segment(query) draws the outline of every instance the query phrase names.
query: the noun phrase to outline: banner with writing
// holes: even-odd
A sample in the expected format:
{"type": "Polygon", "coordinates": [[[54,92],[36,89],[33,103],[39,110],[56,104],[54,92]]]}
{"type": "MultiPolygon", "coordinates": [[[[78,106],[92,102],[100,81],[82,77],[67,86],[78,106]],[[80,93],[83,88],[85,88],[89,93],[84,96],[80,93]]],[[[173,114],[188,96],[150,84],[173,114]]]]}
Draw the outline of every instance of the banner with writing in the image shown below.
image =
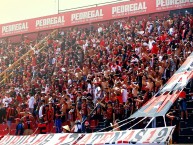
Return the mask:
{"type": "Polygon", "coordinates": [[[74,133],[70,134],[66,133],[62,134],[42,134],[27,136],[17,136],[7,135],[3,137],[0,141],[0,145],[89,145],[87,144],[91,145],[116,144],[148,144],[157,145],[157,144],[161,145],[165,145],[171,134],[173,132],[174,126],[169,127],[153,128],[144,129],[128,130],[124,131],[110,132],[91,133],[85,134],[78,134],[74,133]]]}
{"type": "Polygon", "coordinates": [[[97,133],[87,134],[81,139],[75,144],[77,145],[90,145],[115,144],[156,144],[166,144],[166,142],[168,138],[171,134],[174,128],[175,127],[164,127],[160,128],[156,128],[144,129],[128,130],[124,131],[116,132],[97,133]]]}
{"type": "Polygon", "coordinates": [[[162,89],[161,88],[155,96],[154,96],[145,104],[137,111],[132,115],[131,114],[130,118],[143,117],[151,117],[164,116],[173,104],[178,98],[181,92],[186,86],[188,83],[193,77],[193,53],[190,54],[190,55],[177,71],[175,73],[167,82],[162,89]]]}

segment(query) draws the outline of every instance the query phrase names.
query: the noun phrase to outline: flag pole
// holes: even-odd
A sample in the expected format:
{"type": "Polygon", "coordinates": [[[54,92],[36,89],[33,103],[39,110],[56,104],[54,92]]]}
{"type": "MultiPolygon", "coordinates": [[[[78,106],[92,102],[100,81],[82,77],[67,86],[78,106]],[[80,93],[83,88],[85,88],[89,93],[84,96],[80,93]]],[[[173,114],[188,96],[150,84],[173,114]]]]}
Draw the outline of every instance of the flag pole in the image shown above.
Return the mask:
{"type": "Polygon", "coordinates": [[[149,125],[155,118],[156,117],[152,117],[151,119],[145,127],[144,129],[146,129],[149,125]]]}
{"type": "Polygon", "coordinates": [[[164,124],[166,128],[166,123],[165,116],[163,116],[164,124]]]}
{"type": "Polygon", "coordinates": [[[145,117],[139,121],[132,126],[128,129],[126,130],[129,130],[135,126],[139,123],[146,119],[148,117],[145,117]]]}

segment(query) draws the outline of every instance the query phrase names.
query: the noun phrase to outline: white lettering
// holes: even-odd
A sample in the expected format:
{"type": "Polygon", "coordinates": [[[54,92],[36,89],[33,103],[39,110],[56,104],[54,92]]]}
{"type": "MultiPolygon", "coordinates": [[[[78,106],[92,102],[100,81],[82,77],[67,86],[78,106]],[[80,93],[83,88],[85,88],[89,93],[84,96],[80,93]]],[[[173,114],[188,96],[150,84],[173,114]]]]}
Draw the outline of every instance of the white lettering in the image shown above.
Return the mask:
{"type": "Polygon", "coordinates": [[[71,15],[71,21],[76,21],[85,19],[89,19],[98,17],[102,17],[104,14],[103,15],[102,9],[97,9],[99,10],[88,11],[79,13],[75,13],[71,15]]]}
{"type": "Polygon", "coordinates": [[[112,13],[113,15],[116,14],[130,12],[137,11],[146,10],[147,9],[146,4],[146,2],[138,2],[140,3],[136,3],[125,5],[121,5],[116,7],[112,7],[112,13]]]}
{"type": "Polygon", "coordinates": [[[43,19],[36,20],[36,27],[48,26],[49,25],[56,25],[61,24],[65,22],[64,16],[57,16],[59,17],[54,17],[43,19]]]}
{"type": "Polygon", "coordinates": [[[156,7],[163,7],[175,5],[178,5],[192,3],[193,1],[193,0],[156,0],[156,7]]]}
{"type": "Polygon", "coordinates": [[[2,33],[6,33],[18,31],[25,30],[29,29],[28,28],[28,22],[23,22],[25,23],[11,24],[13,25],[2,26],[2,33]]]}

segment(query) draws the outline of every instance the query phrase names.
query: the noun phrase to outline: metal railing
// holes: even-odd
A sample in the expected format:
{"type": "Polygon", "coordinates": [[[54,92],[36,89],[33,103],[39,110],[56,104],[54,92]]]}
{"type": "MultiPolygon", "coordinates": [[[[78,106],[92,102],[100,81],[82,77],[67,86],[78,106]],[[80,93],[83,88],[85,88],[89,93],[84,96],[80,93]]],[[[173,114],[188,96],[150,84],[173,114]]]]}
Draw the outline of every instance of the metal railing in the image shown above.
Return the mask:
{"type": "MultiPolygon", "coordinates": [[[[15,62],[10,66],[3,71],[0,75],[1,80],[0,83],[1,84],[6,83],[8,78],[10,78],[13,74],[13,70],[17,67],[18,67],[21,61],[25,59],[27,59],[25,58],[33,53],[33,50],[31,49],[22,56],[15,62]]],[[[45,49],[46,45],[46,43],[49,37],[46,36],[46,37],[37,44],[33,47],[35,48],[36,47],[38,47],[40,52],[41,51],[44,49],[45,49]]],[[[48,36],[52,35],[51,36],[55,35],[58,30],[54,30],[51,34],[48,35],[48,36]]]]}

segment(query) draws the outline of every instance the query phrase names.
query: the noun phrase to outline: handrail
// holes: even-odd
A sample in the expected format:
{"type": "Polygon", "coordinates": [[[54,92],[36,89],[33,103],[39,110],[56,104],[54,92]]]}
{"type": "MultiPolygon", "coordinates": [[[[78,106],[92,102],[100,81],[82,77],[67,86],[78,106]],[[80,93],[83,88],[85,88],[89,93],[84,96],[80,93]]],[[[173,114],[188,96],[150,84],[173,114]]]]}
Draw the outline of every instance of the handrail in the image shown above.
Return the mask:
{"type": "MultiPolygon", "coordinates": [[[[13,72],[9,74],[8,75],[7,73],[5,79],[4,77],[2,81],[1,79],[0,85],[1,84],[8,78],[13,74],[13,72]]],[[[46,47],[44,46],[39,50],[41,51],[46,47]]],[[[16,65],[17,65],[17,64],[16,63],[16,65]]]]}
{"type": "MultiPolygon", "coordinates": [[[[27,52],[16,61],[10,66],[3,71],[0,75],[0,77],[2,77],[7,74],[5,73],[9,71],[19,64],[20,61],[26,58],[26,56],[27,56],[33,52],[33,50],[31,49],[27,52]]],[[[39,46],[42,47],[38,50],[41,51],[45,48],[45,43],[48,39],[50,35],[53,36],[57,31],[57,29],[55,30],[50,34],[47,36],[37,44],[34,46],[34,48],[39,46]]],[[[10,77],[12,73],[10,74],[7,75],[9,76],[5,76],[7,77],[3,79],[0,83],[1,84],[9,77],[10,77]]]]}
{"type": "MultiPolygon", "coordinates": [[[[91,117],[91,116],[93,113],[97,108],[99,104],[99,102],[95,107],[90,113],[82,122],[84,125],[84,123],[87,119],[87,118],[91,117]]],[[[100,102],[102,102],[106,97],[105,95],[101,100],[100,102]]]]}

